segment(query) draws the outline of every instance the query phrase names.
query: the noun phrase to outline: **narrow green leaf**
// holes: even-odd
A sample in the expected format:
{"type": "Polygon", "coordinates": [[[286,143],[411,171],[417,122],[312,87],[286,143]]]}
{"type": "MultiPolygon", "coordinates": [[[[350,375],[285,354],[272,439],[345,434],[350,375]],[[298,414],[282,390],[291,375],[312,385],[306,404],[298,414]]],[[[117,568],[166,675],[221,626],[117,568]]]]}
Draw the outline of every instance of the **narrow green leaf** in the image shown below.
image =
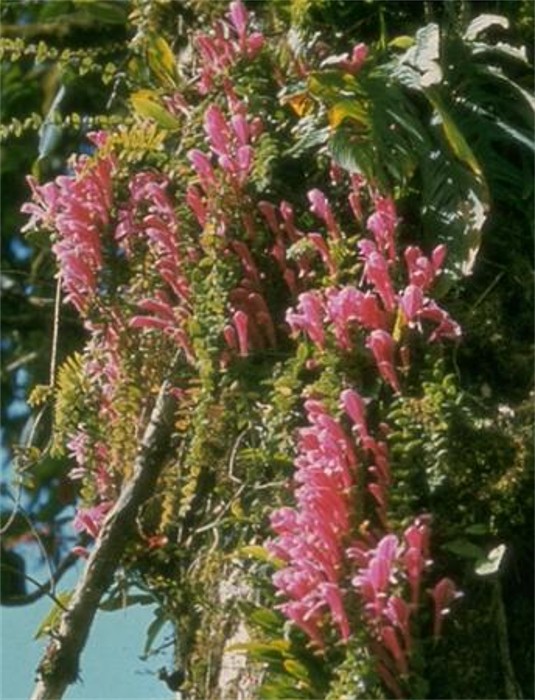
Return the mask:
{"type": "Polygon", "coordinates": [[[446,108],[442,100],[438,95],[438,93],[429,91],[428,98],[435,109],[440,116],[444,134],[455,156],[464,163],[478,176],[482,176],[481,168],[474,154],[463,135],[455,123],[454,119],[446,108]]]}
{"type": "Polygon", "coordinates": [[[57,593],[56,596],[57,599],[62,605],[54,604],[53,606],[39,625],[34,635],[34,639],[39,639],[51,633],[58,625],[65,608],[67,608],[74,592],[74,590],[57,593]]]}
{"type": "Polygon", "coordinates": [[[147,629],[146,638],[144,647],[143,656],[147,656],[150,652],[158,636],[167,622],[169,621],[166,613],[162,608],[158,608],[155,612],[155,617],[149,625],[147,629]]]}

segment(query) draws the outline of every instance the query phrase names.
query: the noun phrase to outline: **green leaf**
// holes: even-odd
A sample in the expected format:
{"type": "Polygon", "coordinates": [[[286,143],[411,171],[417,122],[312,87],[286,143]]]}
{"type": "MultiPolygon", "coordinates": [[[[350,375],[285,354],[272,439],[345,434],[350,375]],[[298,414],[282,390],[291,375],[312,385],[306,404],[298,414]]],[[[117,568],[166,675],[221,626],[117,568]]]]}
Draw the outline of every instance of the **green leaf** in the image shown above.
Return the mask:
{"type": "Polygon", "coordinates": [[[372,177],[374,171],[375,161],[373,149],[368,140],[360,136],[352,129],[342,126],[330,137],[329,146],[330,154],[338,165],[349,172],[354,173],[354,172],[363,173],[368,177],[372,177]]]}
{"type": "Polygon", "coordinates": [[[465,539],[457,539],[443,545],[443,549],[444,549],[463,558],[470,559],[480,559],[484,551],[478,546],[465,539]]]}
{"type": "Polygon", "coordinates": [[[93,19],[103,24],[123,24],[127,21],[128,7],[125,3],[110,0],[75,0],[75,4],[88,15],[93,19]]]}
{"type": "Polygon", "coordinates": [[[431,103],[439,115],[441,120],[444,133],[448,143],[456,157],[468,166],[478,177],[482,176],[481,168],[474,154],[460,130],[458,128],[453,118],[447,109],[437,92],[429,91],[428,96],[431,103]]]}
{"type": "Polygon", "coordinates": [[[148,594],[140,594],[124,595],[119,594],[108,598],[100,604],[99,609],[108,612],[126,608],[136,604],[145,605],[155,604],[155,598],[148,594]]]}
{"type": "Polygon", "coordinates": [[[481,576],[488,576],[498,572],[504,556],[506,552],[506,545],[501,544],[490,551],[485,558],[480,559],[476,564],[475,569],[475,573],[481,576]]]}
{"type": "Polygon", "coordinates": [[[298,661],[294,659],[288,659],[283,662],[283,667],[288,673],[296,678],[307,687],[310,687],[310,679],[308,670],[305,665],[298,661]]]}
{"type": "Polygon", "coordinates": [[[273,563],[278,560],[270,554],[265,548],[259,545],[247,545],[242,547],[238,551],[238,555],[241,557],[249,557],[257,560],[262,561],[273,563]]]}
{"type": "Polygon", "coordinates": [[[148,656],[158,636],[167,622],[168,622],[168,617],[166,611],[159,607],[155,612],[155,617],[149,625],[147,629],[146,637],[143,654],[144,657],[148,656]]]}
{"type": "Polygon", "coordinates": [[[280,634],[282,623],[281,617],[273,611],[266,608],[262,608],[253,611],[248,617],[250,622],[257,625],[270,634],[280,634]]]}
{"type": "Polygon", "coordinates": [[[57,599],[61,605],[55,603],[40,624],[34,635],[34,639],[39,639],[51,633],[56,628],[60,621],[61,617],[68,605],[74,592],[73,590],[62,592],[56,594],[57,599]]]}
{"type": "Polygon", "coordinates": [[[151,70],[162,84],[167,87],[176,87],[177,79],[175,57],[170,47],[165,39],[160,36],[152,36],[146,46],[147,58],[151,70]]]}
{"type": "Polygon", "coordinates": [[[484,535],[488,534],[489,530],[487,526],[482,523],[476,523],[464,529],[464,532],[469,535],[484,535]]]}
{"type": "Polygon", "coordinates": [[[170,130],[176,130],[181,127],[181,122],[167,111],[159,102],[157,94],[153,91],[149,90],[140,90],[130,96],[131,102],[136,113],[140,116],[154,121],[163,128],[170,130]]]}
{"type": "Polygon", "coordinates": [[[354,96],[358,91],[359,84],[355,77],[340,70],[326,70],[319,72],[311,72],[308,78],[308,90],[311,95],[324,101],[328,104],[338,101],[341,97],[348,96],[354,96]]]}
{"type": "Polygon", "coordinates": [[[486,221],[489,205],[489,194],[485,183],[480,180],[470,171],[441,148],[434,148],[422,157],[422,218],[425,230],[434,241],[446,244],[448,249],[440,292],[444,293],[452,282],[472,272],[480,245],[483,226],[486,221]]]}
{"type": "Polygon", "coordinates": [[[348,98],[337,102],[329,109],[328,115],[329,125],[334,129],[338,127],[345,119],[350,119],[367,127],[369,119],[368,110],[363,102],[352,98],[348,98]]]}
{"type": "Polygon", "coordinates": [[[398,48],[404,50],[408,49],[414,45],[415,41],[414,37],[406,35],[401,35],[397,37],[388,42],[388,46],[395,48],[398,48]]]}

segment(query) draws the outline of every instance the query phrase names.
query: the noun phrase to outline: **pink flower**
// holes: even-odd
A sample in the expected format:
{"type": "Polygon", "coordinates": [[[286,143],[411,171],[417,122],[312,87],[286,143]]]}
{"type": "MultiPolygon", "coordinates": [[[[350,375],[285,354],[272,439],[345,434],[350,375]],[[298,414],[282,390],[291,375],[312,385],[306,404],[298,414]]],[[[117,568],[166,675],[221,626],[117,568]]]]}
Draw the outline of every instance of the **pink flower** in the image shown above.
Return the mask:
{"type": "Polygon", "coordinates": [[[411,609],[403,599],[395,595],[389,597],[384,613],[387,619],[396,627],[400,630],[404,641],[404,646],[409,654],[412,646],[412,639],[410,629],[410,621],[411,609]]]}
{"type": "Polygon", "coordinates": [[[105,519],[106,515],[113,506],[113,502],[104,502],[88,508],[78,508],[73,524],[74,528],[78,531],[84,531],[91,535],[95,540],[98,537],[100,530],[105,519]]]}
{"type": "Polygon", "coordinates": [[[335,220],[330,204],[324,194],[319,189],[312,189],[307,194],[311,206],[310,211],[324,221],[330,234],[336,239],[340,239],[340,233],[338,225],[335,220]]]}
{"type": "Polygon", "coordinates": [[[442,309],[433,301],[429,301],[425,307],[419,313],[419,318],[426,319],[436,322],[438,325],[430,336],[428,341],[433,342],[441,338],[446,338],[455,340],[461,337],[462,333],[460,326],[451,318],[447,312],[442,309]]]}
{"type": "Polygon", "coordinates": [[[345,389],[340,396],[342,406],[346,413],[351,419],[363,445],[367,447],[370,437],[367,429],[366,420],[366,412],[364,400],[355,390],[349,389],[345,389]]]}
{"type": "Polygon", "coordinates": [[[380,374],[396,393],[400,393],[401,390],[394,366],[394,351],[395,347],[394,342],[390,334],[383,330],[378,329],[371,332],[366,342],[366,346],[372,351],[380,374]]]}
{"type": "Polygon", "coordinates": [[[204,228],[206,224],[208,215],[205,201],[200,191],[195,185],[191,185],[186,192],[186,201],[188,205],[193,212],[200,226],[204,228]]]}
{"type": "Polygon", "coordinates": [[[402,650],[394,628],[390,626],[386,626],[382,628],[381,636],[382,642],[386,649],[390,652],[394,659],[398,670],[403,675],[408,674],[408,667],[406,658],[404,653],[402,650]]]}
{"type": "Polygon", "coordinates": [[[323,319],[325,311],[324,305],[320,295],[316,292],[306,292],[299,295],[298,301],[297,312],[293,312],[290,308],[286,314],[286,320],[294,333],[303,330],[310,338],[313,342],[321,348],[325,346],[325,332],[323,326],[323,319]]]}
{"type": "Polygon", "coordinates": [[[221,110],[218,106],[212,104],[207,109],[204,116],[204,129],[209,139],[213,151],[219,155],[228,155],[230,143],[230,130],[221,110]]]}
{"type": "Polygon", "coordinates": [[[421,287],[411,284],[406,287],[400,300],[399,301],[399,305],[403,312],[408,323],[412,323],[415,319],[423,307],[424,299],[423,293],[421,287]]]}
{"type": "Polygon", "coordinates": [[[212,187],[216,185],[216,180],[212,165],[207,155],[197,149],[192,149],[187,154],[188,160],[190,161],[199,177],[201,184],[204,190],[207,191],[212,187]]]}
{"type": "Polygon", "coordinates": [[[230,4],[229,13],[229,17],[239,36],[245,34],[248,20],[248,13],[242,1],[240,0],[236,0],[230,4]]]}
{"type": "Polygon", "coordinates": [[[364,240],[359,242],[358,246],[365,263],[364,266],[364,275],[368,283],[372,284],[376,289],[384,304],[387,311],[392,311],[395,307],[395,296],[390,276],[387,262],[382,253],[378,252],[376,245],[371,240],[364,240]]]}
{"type": "Polygon", "coordinates": [[[424,292],[432,285],[436,277],[440,273],[446,254],[446,246],[442,244],[436,247],[431,254],[431,259],[427,258],[418,246],[408,246],[405,250],[404,255],[409,277],[410,283],[420,287],[424,292]]]}
{"type": "Polygon", "coordinates": [[[249,351],[249,320],[247,314],[240,310],[238,310],[233,315],[232,320],[237,333],[239,350],[241,356],[244,357],[248,355],[249,351]]]}
{"type": "Polygon", "coordinates": [[[394,233],[397,222],[395,206],[393,200],[389,197],[384,197],[376,196],[374,199],[375,211],[367,220],[367,227],[373,234],[379,250],[392,262],[395,260],[395,248],[394,233]]]}
{"type": "Polygon", "coordinates": [[[433,630],[433,635],[435,639],[439,639],[441,634],[443,619],[450,611],[449,605],[456,599],[462,597],[463,593],[458,591],[453,581],[448,578],[443,578],[435,585],[433,589],[429,591],[433,599],[435,608],[433,630]]]}
{"type": "Polygon", "coordinates": [[[359,72],[367,57],[369,50],[365,43],[358,43],[353,49],[350,60],[346,59],[340,62],[339,66],[346,71],[354,75],[359,72]]]}
{"type": "Polygon", "coordinates": [[[314,247],[320,254],[322,260],[330,275],[336,275],[337,268],[333,260],[328,246],[323,236],[319,233],[312,232],[307,235],[307,239],[312,243],[314,247]]]}

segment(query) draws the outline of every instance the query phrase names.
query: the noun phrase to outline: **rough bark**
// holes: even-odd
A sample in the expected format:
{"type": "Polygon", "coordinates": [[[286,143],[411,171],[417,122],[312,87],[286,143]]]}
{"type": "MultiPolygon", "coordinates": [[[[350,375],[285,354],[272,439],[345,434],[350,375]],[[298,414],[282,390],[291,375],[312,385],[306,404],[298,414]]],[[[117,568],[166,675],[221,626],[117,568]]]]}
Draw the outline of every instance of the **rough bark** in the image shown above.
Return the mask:
{"type": "Polygon", "coordinates": [[[169,450],[175,404],[175,400],[169,393],[169,382],[164,381],[137,454],[132,478],[125,484],[118,500],[106,519],[87,562],[84,572],[74,592],[66,612],[62,615],[58,630],[54,632],[38,667],[36,684],[31,700],[59,700],[69,685],[77,680],[79,672],[79,659],[88,637],[92,623],[102,596],[112,582],[115,570],[120,562],[126,545],[134,529],[136,516],[141,505],[152,495],[169,450]]]}

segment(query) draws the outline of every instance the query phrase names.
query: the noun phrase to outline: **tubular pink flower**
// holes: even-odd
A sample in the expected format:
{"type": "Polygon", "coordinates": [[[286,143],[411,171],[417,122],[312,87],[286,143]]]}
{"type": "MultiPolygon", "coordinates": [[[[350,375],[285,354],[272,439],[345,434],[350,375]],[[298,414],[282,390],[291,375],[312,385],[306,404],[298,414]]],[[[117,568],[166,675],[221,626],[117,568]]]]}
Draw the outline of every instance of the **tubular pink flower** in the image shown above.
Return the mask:
{"type": "Polygon", "coordinates": [[[113,506],[113,502],[104,502],[88,508],[78,508],[73,524],[74,528],[78,531],[85,531],[95,539],[97,538],[103,523],[105,519],[106,515],[113,506]]]}
{"type": "Polygon", "coordinates": [[[408,672],[408,667],[406,657],[399,643],[395,630],[392,626],[386,626],[382,628],[381,636],[382,642],[386,649],[390,652],[394,659],[398,670],[402,675],[406,675],[408,672]]]}
{"type": "Polygon", "coordinates": [[[196,172],[199,177],[202,186],[205,191],[216,185],[216,180],[212,165],[206,154],[197,149],[192,149],[187,154],[188,159],[191,163],[196,172]]]}
{"type": "Polygon", "coordinates": [[[312,243],[314,247],[320,254],[322,260],[330,275],[335,275],[337,271],[337,268],[333,260],[328,246],[323,236],[319,233],[312,232],[307,235],[307,239],[312,243]]]}
{"type": "Polygon", "coordinates": [[[424,300],[422,289],[420,287],[411,284],[406,287],[399,301],[399,305],[403,312],[408,323],[412,323],[415,319],[423,306],[424,300]]]}
{"type": "Polygon", "coordinates": [[[238,310],[233,315],[232,320],[237,333],[238,339],[239,352],[242,357],[248,356],[249,350],[249,320],[247,314],[240,310],[238,310]]]}
{"type": "Polygon", "coordinates": [[[361,69],[367,57],[369,51],[367,45],[363,43],[359,43],[353,48],[350,60],[347,57],[347,53],[345,59],[338,64],[342,69],[351,74],[356,75],[361,69]]]}
{"type": "Polygon", "coordinates": [[[204,228],[206,225],[208,214],[206,204],[198,188],[194,184],[188,188],[186,195],[186,202],[194,214],[200,226],[204,228]]]}
{"type": "Polygon", "coordinates": [[[380,374],[396,393],[401,393],[399,382],[394,367],[394,351],[395,347],[394,342],[390,334],[383,330],[378,329],[371,332],[366,342],[366,346],[372,351],[380,374]]]}
{"type": "Polygon", "coordinates": [[[376,196],[374,199],[375,211],[367,220],[366,224],[369,231],[373,233],[377,245],[380,252],[388,258],[391,263],[395,258],[395,247],[394,234],[397,222],[396,210],[393,200],[389,197],[384,197],[376,196]]]}
{"type": "Polygon", "coordinates": [[[248,12],[241,0],[236,0],[230,4],[229,11],[229,17],[238,35],[239,36],[243,36],[246,32],[248,20],[248,12]]]}
{"type": "Polygon", "coordinates": [[[410,655],[412,644],[412,639],[410,629],[410,621],[411,609],[403,599],[395,595],[389,597],[384,613],[387,618],[393,625],[399,629],[403,638],[405,648],[410,655]]]}
{"type": "Polygon", "coordinates": [[[250,140],[250,131],[248,123],[246,117],[242,114],[234,114],[231,119],[231,125],[238,143],[240,146],[244,146],[248,144],[250,140]]]}
{"type": "Polygon", "coordinates": [[[206,111],[204,117],[204,129],[209,139],[212,150],[219,155],[229,155],[230,137],[230,129],[220,108],[216,105],[210,105],[206,111]]]}
{"type": "Polygon", "coordinates": [[[364,400],[357,391],[350,389],[346,389],[340,394],[341,403],[344,410],[351,419],[354,425],[354,429],[359,435],[361,442],[364,447],[368,446],[370,438],[367,427],[366,420],[366,412],[364,400]]]}
{"type": "Polygon", "coordinates": [[[286,320],[294,332],[302,330],[308,335],[313,342],[321,348],[325,346],[325,334],[323,326],[324,308],[323,302],[318,293],[312,292],[303,292],[298,299],[297,313],[289,309],[286,314],[286,320]]]}
{"type": "Polygon", "coordinates": [[[330,234],[336,239],[340,239],[340,231],[333,214],[329,203],[323,192],[318,189],[312,189],[306,194],[311,205],[310,211],[324,221],[330,234]]]}
{"type": "Polygon", "coordinates": [[[450,611],[449,605],[457,598],[462,597],[463,593],[458,591],[453,581],[448,578],[443,578],[435,585],[433,589],[429,591],[433,599],[435,608],[434,616],[433,633],[435,640],[440,639],[443,619],[450,611]]]}
{"type": "Polygon", "coordinates": [[[359,242],[358,246],[364,261],[364,275],[368,283],[373,285],[377,291],[383,302],[387,311],[392,311],[395,307],[395,296],[388,268],[388,264],[382,253],[378,252],[376,245],[371,240],[364,240],[359,242]]]}

